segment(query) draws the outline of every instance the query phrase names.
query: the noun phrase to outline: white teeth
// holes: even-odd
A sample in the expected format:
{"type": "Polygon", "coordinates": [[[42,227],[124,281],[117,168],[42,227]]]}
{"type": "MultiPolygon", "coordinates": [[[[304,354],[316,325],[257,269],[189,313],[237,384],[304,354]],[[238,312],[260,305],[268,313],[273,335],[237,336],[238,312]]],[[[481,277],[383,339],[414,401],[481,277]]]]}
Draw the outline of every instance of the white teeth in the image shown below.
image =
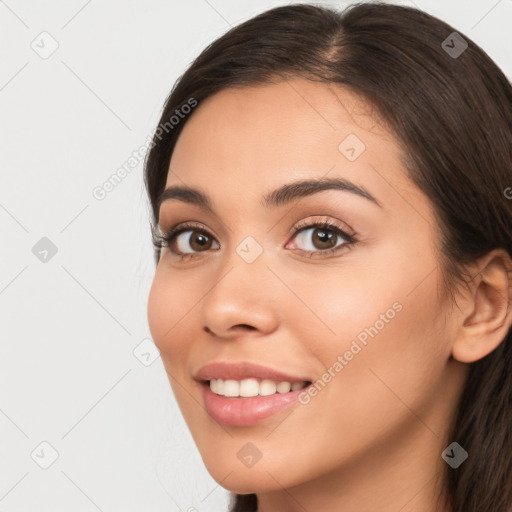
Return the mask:
{"type": "Polygon", "coordinates": [[[249,379],[245,379],[240,382],[240,392],[239,396],[246,397],[250,397],[259,395],[259,384],[256,378],[250,378],[249,379]]]}
{"type": "Polygon", "coordinates": [[[259,387],[259,395],[264,396],[275,394],[277,390],[277,386],[275,382],[268,380],[262,380],[259,387]]]}
{"type": "MultiPolygon", "coordinates": [[[[277,392],[281,393],[285,393],[290,391],[291,387],[291,383],[289,382],[280,382],[277,386],[277,392]]],[[[302,387],[302,383],[294,383],[300,385],[300,387],[302,387]]]]}
{"type": "Polygon", "coordinates": [[[306,382],[277,382],[266,379],[259,381],[255,378],[248,378],[240,381],[229,379],[210,379],[210,389],[216,394],[228,397],[241,397],[268,396],[276,393],[284,393],[301,389],[306,386],[306,382]]]}
{"type": "Polygon", "coordinates": [[[226,380],[225,382],[224,380],[223,392],[224,396],[230,397],[234,397],[239,396],[240,383],[238,381],[232,380],[226,380]]]}

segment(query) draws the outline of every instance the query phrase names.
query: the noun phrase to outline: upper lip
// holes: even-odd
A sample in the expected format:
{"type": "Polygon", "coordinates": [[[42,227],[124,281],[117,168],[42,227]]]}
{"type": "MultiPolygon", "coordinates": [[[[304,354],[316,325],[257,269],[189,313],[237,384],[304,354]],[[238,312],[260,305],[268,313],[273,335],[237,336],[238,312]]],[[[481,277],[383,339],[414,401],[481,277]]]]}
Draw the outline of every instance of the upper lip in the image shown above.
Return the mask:
{"type": "Polygon", "coordinates": [[[207,381],[213,379],[225,379],[239,380],[251,378],[267,379],[278,382],[311,382],[307,377],[287,374],[271,368],[247,362],[234,363],[220,362],[214,362],[204,366],[195,374],[194,378],[199,381],[207,381]]]}

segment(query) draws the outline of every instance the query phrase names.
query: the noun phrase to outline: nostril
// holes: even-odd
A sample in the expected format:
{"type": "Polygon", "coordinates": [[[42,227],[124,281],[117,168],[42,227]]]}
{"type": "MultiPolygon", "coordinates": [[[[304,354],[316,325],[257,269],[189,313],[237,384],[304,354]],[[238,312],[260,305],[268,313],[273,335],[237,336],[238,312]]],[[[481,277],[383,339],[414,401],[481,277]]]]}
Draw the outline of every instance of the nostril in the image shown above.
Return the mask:
{"type": "Polygon", "coordinates": [[[239,327],[250,330],[255,330],[255,327],[245,324],[238,324],[233,327],[239,327]]]}
{"type": "MultiPolygon", "coordinates": [[[[230,329],[241,329],[248,330],[253,331],[251,330],[256,330],[256,328],[247,324],[236,324],[230,329]]],[[[214,337],[217,337],[217,333],[216,335],[209,327],[206,326],[202,329],[209,334],[214,337]]]]}

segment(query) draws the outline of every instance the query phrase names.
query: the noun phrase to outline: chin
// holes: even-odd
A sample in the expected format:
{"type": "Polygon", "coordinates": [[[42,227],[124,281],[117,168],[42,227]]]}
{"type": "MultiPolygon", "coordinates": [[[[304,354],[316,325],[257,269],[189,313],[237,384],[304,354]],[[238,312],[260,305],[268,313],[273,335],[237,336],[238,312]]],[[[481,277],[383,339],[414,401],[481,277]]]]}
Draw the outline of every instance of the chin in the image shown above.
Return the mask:
{"type": "Polygon", "coordinates": [[[246,494],[277,491],[300,484],[300,476],[288,474],[284,475],[283,471],[291,468],[282,466],[263,465],[262,460],[251,468],[246,468],[240,463],[218,465],[218,458],[214,465],[206,465],[206,468],[211,476],[220,486],[229,491],[240,494],[246,494]]]}

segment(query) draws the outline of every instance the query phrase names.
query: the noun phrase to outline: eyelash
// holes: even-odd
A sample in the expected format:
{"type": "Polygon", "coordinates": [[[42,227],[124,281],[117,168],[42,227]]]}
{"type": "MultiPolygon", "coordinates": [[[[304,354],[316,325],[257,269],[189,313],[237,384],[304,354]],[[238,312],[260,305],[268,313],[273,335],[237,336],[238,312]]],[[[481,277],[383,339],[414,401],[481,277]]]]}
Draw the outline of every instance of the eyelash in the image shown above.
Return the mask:
{"type": "MultiPolygon", "coordinates": [[[[344,248],[348,248],[354,245],[358,241],[355,235],[350,235],[343,230],[336,224],[328,220],[326,221],[313,221],[315,222],[302,221],[292,229],[288,235],[294,238],[302,231],[312,228],[323,228],[334,233],[344,239],[346,242],[339,246],[324,250],[311,251],[299,250],[302,252],[308,254],[307,257],[314,257],[314,254],[320,253],[322,257],[336,252],[344,248]]],[[[178,235],[184,232],[191,231],[196,231],[210,238],[214,238],[206,229],[199,225],[194,223],[183,223],[164,232],[153,232],[153,244],[155,248],[160,249],[165,246],[169,247],[178,235]]],[[[180,260],[193,259],[202,253],[176,253],[172,251],[180,260]]]]}

